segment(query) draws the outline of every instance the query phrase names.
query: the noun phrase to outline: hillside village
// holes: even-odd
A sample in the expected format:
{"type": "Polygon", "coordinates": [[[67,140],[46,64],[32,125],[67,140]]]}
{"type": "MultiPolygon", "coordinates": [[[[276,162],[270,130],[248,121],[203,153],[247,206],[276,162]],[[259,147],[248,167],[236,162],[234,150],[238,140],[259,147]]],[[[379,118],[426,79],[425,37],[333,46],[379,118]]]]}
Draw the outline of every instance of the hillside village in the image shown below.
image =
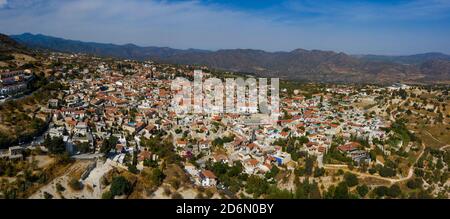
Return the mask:
{"type": "MultiPolygon", "coordinates": [[[[448,168],[450,155],[447,147],[450,143],[450,116],[448,88],[432,88],[397,83],[391,86],[366,85],[362,86],[282,83],[280,94],[281,114],[275,125],[258,121],[258,114],[218,113],[187,114],[179,115],[170,106],[175,93],[170,87],[171,81],[177,77],[192,78],[195,69],[203,69],[205,77],[240,77],[239,74],[209,69],[205,66],[182,66],[96,57],[80,54],[49,53],[46,59],[47,69],[41,69],[52,82],[58,84],[58,91],[52,91],[38,111],[47,115],[45,130],[41,135],[17,145],[9,145],[0,155],[2,165],[12,169],[13,163],[26,163],[39,157],[41,163],[61,161],[64,174],[52,176],[30,188],[33,192],[27,197],[38,198],[247,198],[365,198],[433,197],[449,198],[448,168]],[[433,130],[424,127],[440,127],[441,134],[427,132],[433,130]],[[125,185],[118,190],[116,184],[125,185]]],[[[9,95],[19,92],[21,88],[12,89],[10,85],[21,87],[37,68],[18,72],[13,69],[1,72],[3,83],[13,83],[1,89],[9,95]]],[[[18,197],[13,183],[22,176],[18,170],[7,173],[0,171],[0,178],[7,177],[0,188],[0,197],[18,197]]],[[[47,171],[46,166],[37,166],[33,170],[47,171]]]]}

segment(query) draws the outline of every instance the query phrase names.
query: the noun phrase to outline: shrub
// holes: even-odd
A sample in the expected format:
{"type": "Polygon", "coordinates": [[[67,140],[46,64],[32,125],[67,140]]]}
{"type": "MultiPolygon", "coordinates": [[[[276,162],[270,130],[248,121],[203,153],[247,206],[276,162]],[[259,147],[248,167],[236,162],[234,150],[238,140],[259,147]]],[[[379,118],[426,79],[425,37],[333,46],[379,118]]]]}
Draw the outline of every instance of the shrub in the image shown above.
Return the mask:
{"type": "Polygon", "coordinates": [[[174,179],[170,180],[169,184],[176,190],[178,190],[181,185],[181,182],[177,179],[174,179]]]}
{"type": "Polygon", "coordinates": [[[348,187],[353,187],[357,185],[358,183],[358,179],[356,175],[348,172],[344,174],[344,180],[348,187]]]}
{"type": "Polygon", "coordinates": [[[347,184],[344,182],[340,182],[342,183],[339,183],[334,192],[334,194],[333,198],[336,199],[348,199],[349,197],[349,193],[347,184]]]}
{"type": "Polygon", "coordinates": [[[396,175],[396,171],[394,169],[384,166],[386,167],[381,167],[379,171],[380,176],[385,177],[392,177],[396,175]]]}
{"type": "Polygon", "coordinates": [[[158,168],[156,168],[152,170],[152,173],[150,179],[155,186],[157,186],[161,185],[161,184],[165,177],[164,173],[158,168]]]}
{"type": "Polygon", "coordinates": [[[1,54],[0,55],[0,61],[7,61],[15,59],[13,58],[15,57],[11,55],[1,54]]]}
{"type": "Polygon", "coordinates": [[[323,168],[315,168],[314,173],[314,177],[320,177],[324,175],[325,171],[325,169],[323,168]]]}
{"type": "Polygon", "coordinates": [[[393,198],[397,197],[401,195],[401,190],[399,186],[397,185],[392,185],[387,192],[387,194],[389,197],[393,197],[393,198]]]}
{"type": "Polygon", "coordinates": [[[180,193],[176,192],[172,194],[171,198],[174,199],[183,199],[183,197],[180,193]]]}
{"type": "Polygon", "coordinates": [[[368,192],[369,192],[369,187],[368,189],[367,185],[363,184],[364,185],[357,186],[356,191],[357,189],[358,194],[362,197],[365,197],[368,192]]]}
{"type": "Polygon", "coordinates": [[[135,165],[129,165],[128,167],[128,171],[134,174],[138,174],[139,172],[139,171],[135,165]]]}
{"type": "Polygon", "coordinates": [[[387,188],[389,187],[384,186],[380,186],[374,189],[374,193],[379,197],[383,197],[387,194],[389,189],[387,188]]]}
{"type": "Polygon", "coordinates": [[[44,192],[44,198],[47,199],[52,199],[53,197],[54,196],[47,192],[44,192]]]}
{"type": "Polygon", "coordinates": [[[102,194],[102,199],[113,199],[114,197],[110,191],[107,191],[102,194]]]}
{"type": "Polygon", "coordinates": [[[208,189],[208,190],[205,191],[206,197],[207,198],[209,199],[213,197],[214,196],[214,192],[208,189]]]}
{"type": "Polygon", "coordinates": [[[205,199],[204,195],[202,194],[204,193],[198,193],[195,198],[196,199],[205,199]]]}
{"type": "Polygon", "coordinates": [[[422,185],[422,180],[419,178],[414,178],[416,179],[412,179],[407,182],[407,187],[411,189],[416,189],[421,187],[422,185]]]}
{"type": "Polygon", "coordinates": [[[168,196],[171,195],[171,191],[170,188],[165,187],[164,190],[164,195],[168,196]]]}
{"type": "Polygon", "coordinates": [[[132,188],[132,186],[130,182],[125,179],[125,177],[121,176],[117,176],[119,177],[114,177],[112,180],[110,191],[113,196],[124,195],[128,194],[131,192],[132,188]]]}
{"type": "Polygon", "coordinates": [[[69,183],[69,185],[73,190],[77,191],[82,190],[83,186],[83,184],[76,179],[74,178],[75,179],[71,179],[69,183]]]}
{"type": "Polygon", "coordinates": [[[56,188],[58,192],[62,192],[66,190],[65,189],[60,183],[57,183],[56,186],[56,188]]]}

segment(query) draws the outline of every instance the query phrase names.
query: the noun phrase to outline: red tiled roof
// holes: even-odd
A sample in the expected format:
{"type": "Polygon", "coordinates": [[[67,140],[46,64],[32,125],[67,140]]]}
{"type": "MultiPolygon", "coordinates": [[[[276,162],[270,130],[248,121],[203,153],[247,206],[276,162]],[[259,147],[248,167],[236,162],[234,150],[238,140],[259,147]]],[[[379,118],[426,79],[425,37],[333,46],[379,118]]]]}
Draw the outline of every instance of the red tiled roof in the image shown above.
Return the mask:
{"type": "Polygon", "coordinates": [[[207,178],[215,179],[216,178],[215,174],[211,171],[207,170],[203,170],[205,171],[202,171],[202,175],[207,178]]]}
{"type": "Polygon", "coordinates": [[[258,146],[254,143],[251,143],[246,146],[251,149],[252,149],[258,146]]]}
{"type": "Polygon", "coordinates": [[[150,151],[142,151],[138,156],[138,160],[141,161],[148,159],[150,159],[152,154],[150,151]]]}
{"type": "Polygon", "coordinates": [[[180,145],[185,145],[186,143],[186,141],[181,140],[177,140],[177,144],[180,145]]]}
{"type": "Polygon", "coordinates": [[[258,160],[254,159],[250,159],[249,161],[248,159],[248,163],[253,166],[255,166],[259,163],[258,160]]]}
{"type": "Polygon", "coordinates": [[[350,142],[344,145],[339,146],[338,149],[341,151],[345,152],[350,151],[356,149],[360,146],[361,146],[361,144],[357,142],[350,142]]]}
{"type": "Polygon", "coordinates": [[[322,146],[321,145],[318,149],[318,151],[323,153],[324,151],[325,153],[326,148],[322,146]]]}

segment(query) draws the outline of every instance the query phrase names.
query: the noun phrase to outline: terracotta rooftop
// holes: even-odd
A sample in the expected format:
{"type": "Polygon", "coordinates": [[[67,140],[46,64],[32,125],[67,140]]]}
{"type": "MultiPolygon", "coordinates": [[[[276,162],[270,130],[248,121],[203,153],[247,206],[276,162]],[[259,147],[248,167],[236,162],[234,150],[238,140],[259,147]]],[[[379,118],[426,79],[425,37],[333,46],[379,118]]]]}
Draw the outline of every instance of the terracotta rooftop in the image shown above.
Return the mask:
{"type": "Polygon", "coordinates": [[[202,175],[206,177],[207,178],[215,179],[216,178],[215,174],[211,171],[207,170],[203,170],[205,171],[202,171],[202,175]]]}

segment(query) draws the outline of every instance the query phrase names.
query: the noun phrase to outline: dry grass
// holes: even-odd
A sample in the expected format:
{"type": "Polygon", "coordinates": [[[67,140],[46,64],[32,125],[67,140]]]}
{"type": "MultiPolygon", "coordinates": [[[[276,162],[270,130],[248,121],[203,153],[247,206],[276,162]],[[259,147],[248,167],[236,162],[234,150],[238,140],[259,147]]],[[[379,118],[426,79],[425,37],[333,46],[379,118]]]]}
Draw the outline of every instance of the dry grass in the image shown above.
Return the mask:
{"type": "Polygon", "coordinates": [[[25,64],[31,62],[33,62],[38,61],[33,57],[25,54],[13,53],[12,55],[14,56],[16,63],[20,65],[25,64]]]}
{"type": "Polygon", "coordinates": [[[82,174],[84,173],[90,162],[88,161],[77,161],[78,165],[74,165],[74,166],[70,171],[68,174],[69,177],[72,178],[79,180],[80,179],[82,174]]]}
{"type": "Polygon", "coordinates": [[[360,184],[365,184],[369,186],[380,186],[384,185],[385,186],[389,186],[390,184],[390,182],[389,181],[376,178],[370,177],[360,177],[359,180],[360,184]]]}
{"type": "MultiPolygon", "coordinates": [[[[56,178],[63,175],[72,167],[73,163],[63,164],[53,163],[48,166],[49,167],[44,168],[43,172],[47,173],[47,182],[51,182],[56,178]]],[[[35,184],[27,190],[24,194],[24,197],[28,197],[35,193],[42,187],[46,185],[47,184],[35,184]]]]}

